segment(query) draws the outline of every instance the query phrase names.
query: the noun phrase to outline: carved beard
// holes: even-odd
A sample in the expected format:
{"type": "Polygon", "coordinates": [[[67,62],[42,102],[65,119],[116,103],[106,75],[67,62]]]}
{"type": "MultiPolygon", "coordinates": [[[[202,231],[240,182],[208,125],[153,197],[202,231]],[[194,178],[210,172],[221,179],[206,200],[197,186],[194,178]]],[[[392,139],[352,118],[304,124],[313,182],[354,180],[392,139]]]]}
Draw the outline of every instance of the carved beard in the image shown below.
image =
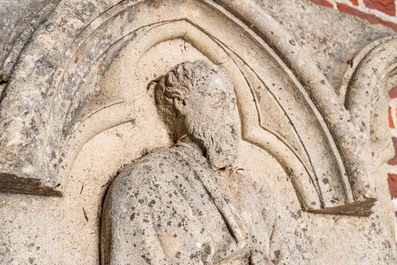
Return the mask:
{"type": "Polygon", "coordinates": [[[232,166],[238,155],[238,151],[239,131],[233,120],[225,121],[223,117],[214,118],[216,115],[214,110],[212,118],[196,117],[199,115],[189,114],[185,118],[185,119],[188,132],[198,144],[205,148],[207,159],[211,168],[215,170],[227,167],[232,166]]]}

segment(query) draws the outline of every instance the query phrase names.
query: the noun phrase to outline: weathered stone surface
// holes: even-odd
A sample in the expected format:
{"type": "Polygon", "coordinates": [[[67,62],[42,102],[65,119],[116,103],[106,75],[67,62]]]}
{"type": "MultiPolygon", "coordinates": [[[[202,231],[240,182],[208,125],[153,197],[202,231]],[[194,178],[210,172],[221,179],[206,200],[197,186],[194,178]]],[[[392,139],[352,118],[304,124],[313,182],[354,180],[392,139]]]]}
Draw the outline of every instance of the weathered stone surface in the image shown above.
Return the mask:
{"type": "Polygon", "coordinates": [[[102,264],[142,264],[146,263],[159,264],[212,264],[219,263],[242,264],[266,264],[282,262],[299,264],[303,262],[288,223],[286,210],[275,201],[267,190],[262,190],[259,184],[243,181],[243,176],[233,172],[225,173],[223,178],[218,177],[215,170],[225,171],[226,167],[231,171],[238,154],[238,141],[240,137],[240,129],[233,120],[233,113],[236,105],[236,101],[231,80],[224,69],[204,61],[197,61],[193,63],[187,62],[178,65],[161,79],[156,87],[156,100],[160,113],[170,130],[173,140],[178,142],[174,148],[157,150],[122,170],[112,184],[105,200],[102,217],[101,246],[102,264]]]}
{"type": "MultiPolygon", "coordinates": [[[[238,139],[239,151],[231,179],[217,175],[220,189],[246,221],[259,209],[274,209],[283,221],[280,229],[292,238],[304,263],[317,264],[396,263],[392,224],[393,216],[383,164],[391,155],[391,143],[387,136],[387,92],[396,82],[395,52],[397,46],[394,32],[379,26],[374,26],[337,11],[320,7],[305,1],[193,1],[66,1],[42,3],[29,14],[23,11],[30,8],[28,1],[18,10],[12,1],[2,1],[0,5],[13,7],[10,16],[1,16],[6,25],[22,21],[15,31],[9,40],[2,40],[1,92],[0,113],[0,185],[1,195],[1,264],[99,264],[99,224],[102,202],[107,186],[119,172],[127,172],[123,165],[145,163],[137,159],[160,147],[171,148],[172,142],[156,110],[152,86],[158,78],[183,61],[205,60],[221,66],[230,73],[236,97],[235,122],[241,125],[241,135],[238,139]],[[266,203],[247,205],[251,197],[243,195],[240,203],[233,187],[234,183],[248,195],[256,184],[266,198],[266,203]],[[60,195],[64,197],[40,197],[20,194],[60,195]]],[[[277,250],[264,252],[271,259],[278,256],[277,250]]],[[[267,225],[276,223],[269,217],[262,221],[267,225]]]]}
{"type": "MultiPolygon", "coordinates": [[[[303,48],[304,52],[308,54],[315,64],[324,74],[329,82],[338,94],[343,81],[344,74],[351,66],[352,59],[356,53],[367,45],[376,40],[384,37],[397,35],[394,31],[380,25],[371,25],[367,22],[355,17],[336,10],[323,7],[308,1],[303,4],[298,0],[286,1],[276,0],[274,1],[257,1],[258,5],[271,14],[272,17],[286,29],[293,37],[299,47],[303,48]],[[294,14],[294,19],[289,19],[290,14],[294,14]]],[[[358,63],[353,60],[353,66],[358,63]]],[[[274,35],[278,33],[273,31],[274,35]]]]}

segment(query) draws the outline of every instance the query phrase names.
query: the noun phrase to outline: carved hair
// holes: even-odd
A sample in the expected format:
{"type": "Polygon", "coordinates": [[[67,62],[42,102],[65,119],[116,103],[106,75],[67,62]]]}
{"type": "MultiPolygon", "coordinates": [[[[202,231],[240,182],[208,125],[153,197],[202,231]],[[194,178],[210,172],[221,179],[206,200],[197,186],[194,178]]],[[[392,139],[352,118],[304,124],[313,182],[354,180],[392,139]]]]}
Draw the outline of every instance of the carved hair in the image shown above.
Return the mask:
{"type": "Polygon", "coordinates": [[[160,113],[165,121],[173,124],[167,124],[173,126],[177,115],[177,112],[174,105],[174,99],[178,99],[182,101],[188,99],[191,90],[194,82],[196,69],[195,65],[199,63],[209,65],[204,61],[197,61],[193,63],[186,61],[176,66],[171,70],[161,79],[156,87],[155,95],[156,103],[160,113]]]}

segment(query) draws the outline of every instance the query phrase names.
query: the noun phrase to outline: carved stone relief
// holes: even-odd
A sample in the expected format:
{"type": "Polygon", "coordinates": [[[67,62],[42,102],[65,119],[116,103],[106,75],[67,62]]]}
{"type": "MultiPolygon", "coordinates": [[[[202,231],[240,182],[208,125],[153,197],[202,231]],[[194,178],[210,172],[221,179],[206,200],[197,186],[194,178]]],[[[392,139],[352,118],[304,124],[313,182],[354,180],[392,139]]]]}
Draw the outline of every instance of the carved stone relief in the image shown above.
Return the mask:
{"type": "MultiPolygon", "coordinates": [[[[391,154],[390,141],[387,137],[387,91],[396,84],[396,34],[305,1],[223,1],[77,1],[43,1],[24,16],[10,0],[1,4],[22,18],[13,35],[0,42],[4,49],[0,54],[1,72],[5,78],[0,84],[0,207],[2,224],[0,253],[5,264],[35,263],[42,264],[100,264],[120,264],[119,260],[138,264],[145,262],[159,265],[165,260],[172,264],[238,262],[245,264],[287,263],[302,264],[378,263],[393,264],[396,259],[391,220],[393,214],[386,193],[386,178],[382,167],[391,154]],[[154,93],[170,83],[163,75],[181,62],[197,62],[191,68],[217,69],[226,76],[219,79],[226,96],[218,101],[225,104],[228,94],[234,103],[234,110],[219,121],[236,124],[234,141],[214,141],[229,150],[225,165],[201,154],[207,147],[199,142],[198,151],[187,151],[191,136],[181,122],[169,129],[156,108],[154,93]],[[335,27],[365,31],[367,35],[347,35],[341,43],[338,29],[326,30],[321,26],[335,20],[335,27]],[[178,218],[173,219],[163,199],[152,197],[155,202],[150,208],[151,196],[170,196],[174,190],[178,195],[172,201],[178,218]],[[186,193],[166,182],[189,171],[178,185],[193,187],[186,193]],[[157,222],[153,234],[144,236],[143,232],[153,221],[157,222]],[[187,219],[178,227],[185,209],[197,217],[187,219]],[[137,247],[126,246],[129,240],[141,240],[137,247]],[[146,215],[161,217],[163,221],[147,219],[146,215]],[[140,195],[129,199],[129,193],[139,191],[140,195]],[[102,202],[112,182],[103,208],[102,202]],[[198,234],[202,225],[206,235],[198,234]],[[101,237],[102,255],[98,251],[101,237]],[[148,204],[140,206],[139,199],[148,204]]],[[[196,105],[194,113],[203,113],[198,118],[211,130],[220,133],[221,123],[210,122],[217,112],[206,115],[207,108],[196,105]]],[[[219,94],[201,102],[199,97],[194,102],[209,105],[219,94]]],[[[185,106],[182,101],[178,106],[183,118],[185,106]]],[[[4,19],[3,24],[16,22],[4,19]]],[[[182,81],[200,80],[196,77],[182,81]]]]}
{"type": "Polygon", "coordinates": [[[204,60],[192,62],[186,62],[179,64],[161,78],[156,86],[155,97],[160,114],[170,129],[171,138],[178,143],[174,147],[167,149],[159,149],[123,169],[113,182],[105,199],[102,217],[101,242],[101,250],[102,264],[142,264],[146,263],[155,264],[268,264],[281,262],[298,263],[304,262],[295,243],[294,235],[284,228],[288,223],[285,211],[268,192],[260,184],[244,179],[233,166],[238,155],[238,143],[240,139],[240,129],[232,118],[237,104],[230,75],[225,70],[204,60]],[[216,171],[220,172],[223,177],[218,177],[216,171]]]}

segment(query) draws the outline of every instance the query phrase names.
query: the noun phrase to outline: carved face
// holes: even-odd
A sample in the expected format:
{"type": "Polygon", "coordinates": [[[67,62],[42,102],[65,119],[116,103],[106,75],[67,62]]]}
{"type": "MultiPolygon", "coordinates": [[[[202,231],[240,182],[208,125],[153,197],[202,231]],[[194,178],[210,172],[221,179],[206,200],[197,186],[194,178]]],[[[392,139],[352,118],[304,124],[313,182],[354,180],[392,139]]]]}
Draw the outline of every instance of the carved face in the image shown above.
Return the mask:
{"type": "Polygon", "coordinates": [[[232,83],[228,72],[222,68],[205,61],[197,61],[193,63],[187,62],[178,65],[166,74],[159,83],[156,88],[156,100],[161,115],[167,124],[174,133],[175,138],[187,134],[205,150],[207,158],[211,167],[218,169],[232,165],[237,156],[237,147],[239,136],[239,130],[233,119],[233,114],[236,101],[232,83]]]}

